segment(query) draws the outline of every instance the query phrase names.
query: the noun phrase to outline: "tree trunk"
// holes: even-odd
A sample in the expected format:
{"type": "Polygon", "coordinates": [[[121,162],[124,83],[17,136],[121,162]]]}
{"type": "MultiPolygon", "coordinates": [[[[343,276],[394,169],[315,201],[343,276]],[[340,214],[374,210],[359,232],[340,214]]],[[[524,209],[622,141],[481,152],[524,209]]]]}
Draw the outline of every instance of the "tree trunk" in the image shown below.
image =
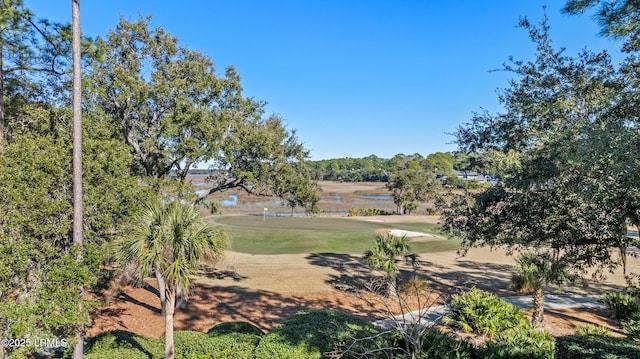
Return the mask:
{"type": "Polygon", "coordinates": [[[160,299],[161,305],[161,312],[162,314],[166,314],[166,284],[163,277],[162,276],[158,270],[156,270],[155,273],[157,279],[158,285],[158,291],[160,299]]]}
{"type": "Polygon", "coordinates": [[[538,287],[540,288],[535,289],[532,296],[533,303],[533,307],[532,322],[540,325],[544,325],[544,303],[543,292],[542,287],[538,287]]]}
{"type": "MultiPolygon", "coordinates": [[[[72,0],[72,41],[73,63],[73,93],[72,97],[73,111],[73,154],[72,158],[73,176],[73,241],[76,246],[77,253],[76,258],[77,262],[82,262],[83,258],[83,203],[82,172],[82,129],[81,106],[81,69],[80,30],[80,0],[72,0]]],[[[73,352],[73,359],[82,359],[84,350],[83,345],[84,327],[79,324],[76,329],[76,342],[73,352]]],[[[83,301],[84,288],[80,286],[79,302],[83,301]]]]}
{"type": "MultiPolygon", "coordinates": [[[[174,359],[175,354],[174,352],[173,317],[175,310],[175,297],[176,293],[175,289],[169,289],[166,291],[165,316],[165,359],[174,359]]],[[[174,283],[174,288],[177,287],[174,283]]]]}
{"type": "Polygon", "coordinates": [[[177,287],[176,291],[176,295],[175,304],[176,302],[175,308],[183,310],[186,309],[187,305],[187,301],[186,296],[179,287],[177,287]]]}
{"type": "Polygon", "coordinates": [[[395,276],[390,276],[388,277],[388,281],[387,296],[390,298],[395,298],[398,296],[397,287],[397,277],[395,276]]]}

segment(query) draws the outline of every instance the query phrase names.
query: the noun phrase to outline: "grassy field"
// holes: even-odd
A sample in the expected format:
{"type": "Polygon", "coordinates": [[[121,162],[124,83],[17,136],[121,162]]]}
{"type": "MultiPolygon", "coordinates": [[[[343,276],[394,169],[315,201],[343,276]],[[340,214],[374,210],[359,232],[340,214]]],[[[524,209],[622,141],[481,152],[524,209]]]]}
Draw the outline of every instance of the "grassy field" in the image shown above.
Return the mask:
{"type": "MultiPolygon", "coordinates": [[[[229,216],[213,217],[213,221],[222,226],[231,238],[232,250],[250,254],[273,254],[318,253],[325,252],[351,254],[360,254],[371,247],[378,232],[387,229],[402,229],[412,231],[418,231],[438,235],[438,226],[434,224],[416,223],[402,223],[394,224],[354,220],[345,218],[267,217],[265,221],[262,216],[240,215],[242,216],[229,216]]],[[[440,239],[435,239],[424,241],[415,241],[412,245],[413,250],[418,253],[426,253],[455,250],[459,248],[459,242],[440,239]]]]}

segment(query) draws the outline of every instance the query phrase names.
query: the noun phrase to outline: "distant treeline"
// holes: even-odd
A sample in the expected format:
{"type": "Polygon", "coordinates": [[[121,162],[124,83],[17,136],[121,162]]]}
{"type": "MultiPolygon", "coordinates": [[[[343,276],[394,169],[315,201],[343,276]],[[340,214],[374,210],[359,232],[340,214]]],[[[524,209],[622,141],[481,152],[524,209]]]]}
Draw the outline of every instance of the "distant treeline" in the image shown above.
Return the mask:
{"type": "MultiPolygon", "coordinates": [[[[314,161],[304,161],[312,180],[339,180],[349,182],[387,182],[390,174],[406,169],[423,169],[434,173],[439,177],[446,177],[451,185],[458,186],[456,171],[475,171],[479,173],[496,175],[498,171],[492,168],[487,158],[481,157],[476,154],[467,154],[456,151],[451,152],[436,152],[425,157],[417,153],[411,155],[397,154],[390,158],[383,158],[373,155],[361,158],[353,158],[349,157],[314,161]]],[[[190,169],[189,175],[206,175],[211,173],[211,169],[190,169]]]]}
{"type": "Polygon", "coordinates": [[[437,152],[424,157],[418,153],[411,155],[399,154],[387,159],[372,155],[362,158],[341,158],[306,162],[313,180],[339,180],[353,182],[364,181],[387,182],[389,175],[404,169],[419,168],[449,177],[456,177],[454,169],[466,170],[468,166],[465,155],[455,152],[437,152]]]}

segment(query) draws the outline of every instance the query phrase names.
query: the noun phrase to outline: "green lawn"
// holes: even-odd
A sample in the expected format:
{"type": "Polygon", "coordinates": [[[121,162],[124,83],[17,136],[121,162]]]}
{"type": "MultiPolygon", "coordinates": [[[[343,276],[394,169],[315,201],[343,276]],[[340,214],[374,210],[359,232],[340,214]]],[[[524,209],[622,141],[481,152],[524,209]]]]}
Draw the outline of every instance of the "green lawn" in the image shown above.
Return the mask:
{"type": "MultiPolygon", "coordinates": [[[[438,234],[438,225],[412,223],[394,224],[362,221],[343,218],[275,217],[267,217],[265,221],[261,216],[248,216],[230,216],[212,217],[213,221],[221,226],[228,234],[231,239],[232,250],[252,254],[273,254],[329,252],[334,253],[361,254],[372,246],[377,231],[390,227],[427,233],[438,234]]],[[[418,253],[425,253],[442,251],[457,250],[460,246],[458,241],[442,240],[425,241],[412,243],[413,250],[418,253]]]]}

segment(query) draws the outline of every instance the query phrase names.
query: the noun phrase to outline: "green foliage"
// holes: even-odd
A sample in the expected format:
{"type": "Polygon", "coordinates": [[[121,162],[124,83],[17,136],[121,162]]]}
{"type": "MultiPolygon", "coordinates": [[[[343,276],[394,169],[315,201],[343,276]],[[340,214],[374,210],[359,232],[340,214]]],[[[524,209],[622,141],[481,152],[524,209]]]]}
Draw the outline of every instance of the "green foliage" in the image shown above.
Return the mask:
{"type": "Polygon", "coordinates": [[[255,351],[256,359],[287,358],[293,359],[302,358],[323,358],[323,353],[341,349],[345,345],[350,345],[357,338],[373,337],[372,339],[359,342],[347,353],[346,359],[370,349],[389,346],[384,337],[373,338],[381,330],[364,321],[347,314],[326,310],[300,312],[286,320],[271,332],[263,336],[255,351]]]}
{"type": "Polygon", "coordinates": [[[209,210],[211,215],[218,215],[222,214],[222,206],[220,202],[214,201],[206,201],[205,203],[204,201],[204,206],[209,210]]]}
{"type": "Polygon", "coordinates": [[[425,334],[423,338],[422,348],[422,352],[415,357],[418,359],[429,359],[433,358],[446,359],[462,359],[473,358],[474,351],[472,346],[467,342],[463,340],[458,340],[453,334],[440,332],[438,329],[430,329],[425,334]]]}
{"type": "Polygon", "coordinates": [[[427,215],[439,215],[440,213],[440,212],[437,208],[433,208],[429,207],[430,208],[426,208],[425,211],[427,215]]]}
{"type": "Polygon", "coordinates": [[[90,339],[85,347],[86,353],[85,358],[93,358],[116,359],[117,355],[124,354],[133,356],[122,356],[118,358],[144,358],[154,357],[159,358],[163,356],[164,352],[162,341],[158,339],[146,337],[129,332],[120,330],[116,330],[102,333],[95,337],[90,339]]]}
{"type": "Polygon", "coordinates": [[[640,312],[636,311],[627,318],[621,321],[621,324],[626,333],[628,338],[633,339],[640,339],[640,312]]]}
{"type": "Polygon", "coordinates": [[[453,294],[451,301],[451,313],[444,318],[445,323],[468,332],[472,332],[490,336],[494,336],[508,329],[525,326],[528,323],[523,314],[522,310],[512,305],[492,294],[474,288],[470,291],[460,294],[453,294]]]}
{"type": "Polygon", "coordinates": [[[640,358],[640,346],[636,342],[625,339],[595,335],[573,335],[569,336],[564,336],[556,338],[556,344],[555,359],[636,359],[640,358]]]}
{"type": "Polygon", "coordinates": [[[235,333],[246,334],[250,334],[260,336],[264,334],[261,329],[249,323],[245,322],[226,322],[217,325],[211,328],[206,334],[212,336],[217,336],[227,334],[235,333]]]}
{"type": "Polygon", "coordinates": [[[387,296],[397,296],[397,274],[399,270],[397,261],[397,257],[404,257],[406,262],[415,263],[417,255],[411,252],[410,240],[406,236],[398,237],[388,234],[378,234],[374,246],[365,252],[364,256],[366,263],[376,270],[380,270],[386,273],[387,277],[387,296]]]}
{"type": "Polygon", "coordinates": [[[348,216],[373,216],[386,215],[390,215],[394,214],[394,213],[383,210],[372,208],[350,208],[348,212],[348,216]]]}
{"type": "Polygon", "coordinates": [[[640,47],[640,32],[637,25],[637,20],[640,15],[637,5],[634,1],[628,0],[616,0],[612,1],[592,0],[567,0],[563,10],[568,13],[573,14],[582,14],[589,8],[595,8],[593,15],[601,29],[601,34],[624,39],[624,43],[623,50],[629,52],[637,51],[640,47]]]}
{"type": "Polygon", "coordinates": [[[610,330],[603,326],[592,324],[588,324],[581,326],[576,330],[576,334],[579,335],[587,336],[591,335],[596,336],[602,336],[611,337],[613,336],[610,330]]]}
{"type": "MultiPolygon", "coordinates": [[[[189,359],[208,359],[212,358],[239,359],[246,359],[253,358],[253,352],[260,339],[256,335],[236,332],[210,336],[201,332],[185,331],[177,331],[174,338],[176,358],[189,359]]],[[[163,339],[150,338],[124,331],[117,330],[103,333],[91,339],[87,345],[85,358],[102,359],[143,358],[164,358],[164,352],[163,339]]]]}
{"type": "Polygon", "coordinates": [[[235,333],[212,336],[199,332],[189,331],[177,331],[174,339],[175,345],[176,359],[203,359],[214,358],[245,359],[253,358],[253,352],[260,339],[257,335],[235,333]]]}
{"type": "Polygon", "coordinates": [[[488,342],[478,349],[479,356],[483,358],[502,359],[553,359],[555,343],[553,336],[549,333],[533,324],[529,323],[525,323],[511,328],[497,334],[488,342]]]}
{"type": "Polygon", "coordinates": [[[623,320],[631,317],[635,313],[639,311],[636,297],[632,295],[624,293],[607,293],[597,300],[599,302],[605,304],[608,309],[614,312],[615,317],[623,320]]]}
{"type": "Polygon", "coordinates": [[[394,202],[398,207],[398,214],[406,214],[418,208],[417,202],[423,202],[437,194],[441,188],[441,184],[434,174],[419,168],[414,169],[405,169],[391,175],[386,186],[392,193],[394,198],[394,202]]]}
{"type": "Polygon", "coordinates": [[[465,246],[500,245],[518,248],[531,247],[555,248],[570,268],[579,272],[591,267],[614,267],[620,263],[612,254],[611,248],[626,248],[631,241],[623,230],[629,220],[633,223],[638,222],[637,208],[640,161],[628,149],[628,143],[638,143],[636,108],[638,69],[637,60],[633,59],[625,69],[617,69],[606,52],[594,53],[586,50],[574,57],[567,56],[562,49],[553,49],[546,16],[538,26],[523,18],[520,23],[536,46],[536,53],[530,61],[510,60],[503,68],[514,75],[507,88],[500,91],[499,99],[504,108],[504,112],[493,114],[485,111],[476,114],[456,132],[456,141],[462,150],[483,155],[495,151],[501,152],[504,159],[510,158],[502,184],[479,193],[454,198],[445,210],[444,229],[463,240],[465,246]]]}
{"type": "MultiPolygon", "coordinates": [[[[211,224],[204,222],[194,206],[180,203],[176,201],[165,203],[158,201],[149,204],[133,224],[128,236],[114,242],[114,257],[124,267],[129,264],[135,264],[137,278],[140,282],[151,273],[157,273],[168,283],[174,283],[181,288],[182,293],[189,293],[191,277],[205,260],[215,260],[221,256],[228,243],[226,234],[211,224]]],[[[170,290],[175,290],[175,286],[169,285],[170,290]]]]}
{"type": "Polygon", "coordinates": [[[512,284],[517,291],[525,292],[529,293],[541,288],[546,284],[562,284],[573,279],[567,272],[565,264],[554,260],[553,256],[546,252],[539,253],[527,252],[523,252],[516,257],[515,272],[512,278],[512,284]]]}
{"type": "MultiPolygon", "coordinates": [[[[0,254],[3,259],[0,263],[0,334],[4,337],[23,337],[27,334],[43,337],[70,335],[77,324],[88,324],[88,313],[91,303],[80,297],[80,287],[90,290],[96,284],[100,273],[99,266],[105,258],[104,244],[122,232],[148,191],[137,179],[129,176],[126,165],[120,162],[122,151],[109,140],[105,140],[97,129],[85,140],[84,209],[85,246],[83,250],[84,261],[79,266],[75,259],[75,250],[69,237],[72,216],[71,201],[71,158],[66,127],[46,127],[45,134],[15,133],[0,154],[0,216],[4,219],[0,230],[0,254]]],[[[38,108],[39,114],[64,119],[69,115],[69,111],[38,108]]],[[[89,120],[87,126],[97,128],[89,120]]]]}

